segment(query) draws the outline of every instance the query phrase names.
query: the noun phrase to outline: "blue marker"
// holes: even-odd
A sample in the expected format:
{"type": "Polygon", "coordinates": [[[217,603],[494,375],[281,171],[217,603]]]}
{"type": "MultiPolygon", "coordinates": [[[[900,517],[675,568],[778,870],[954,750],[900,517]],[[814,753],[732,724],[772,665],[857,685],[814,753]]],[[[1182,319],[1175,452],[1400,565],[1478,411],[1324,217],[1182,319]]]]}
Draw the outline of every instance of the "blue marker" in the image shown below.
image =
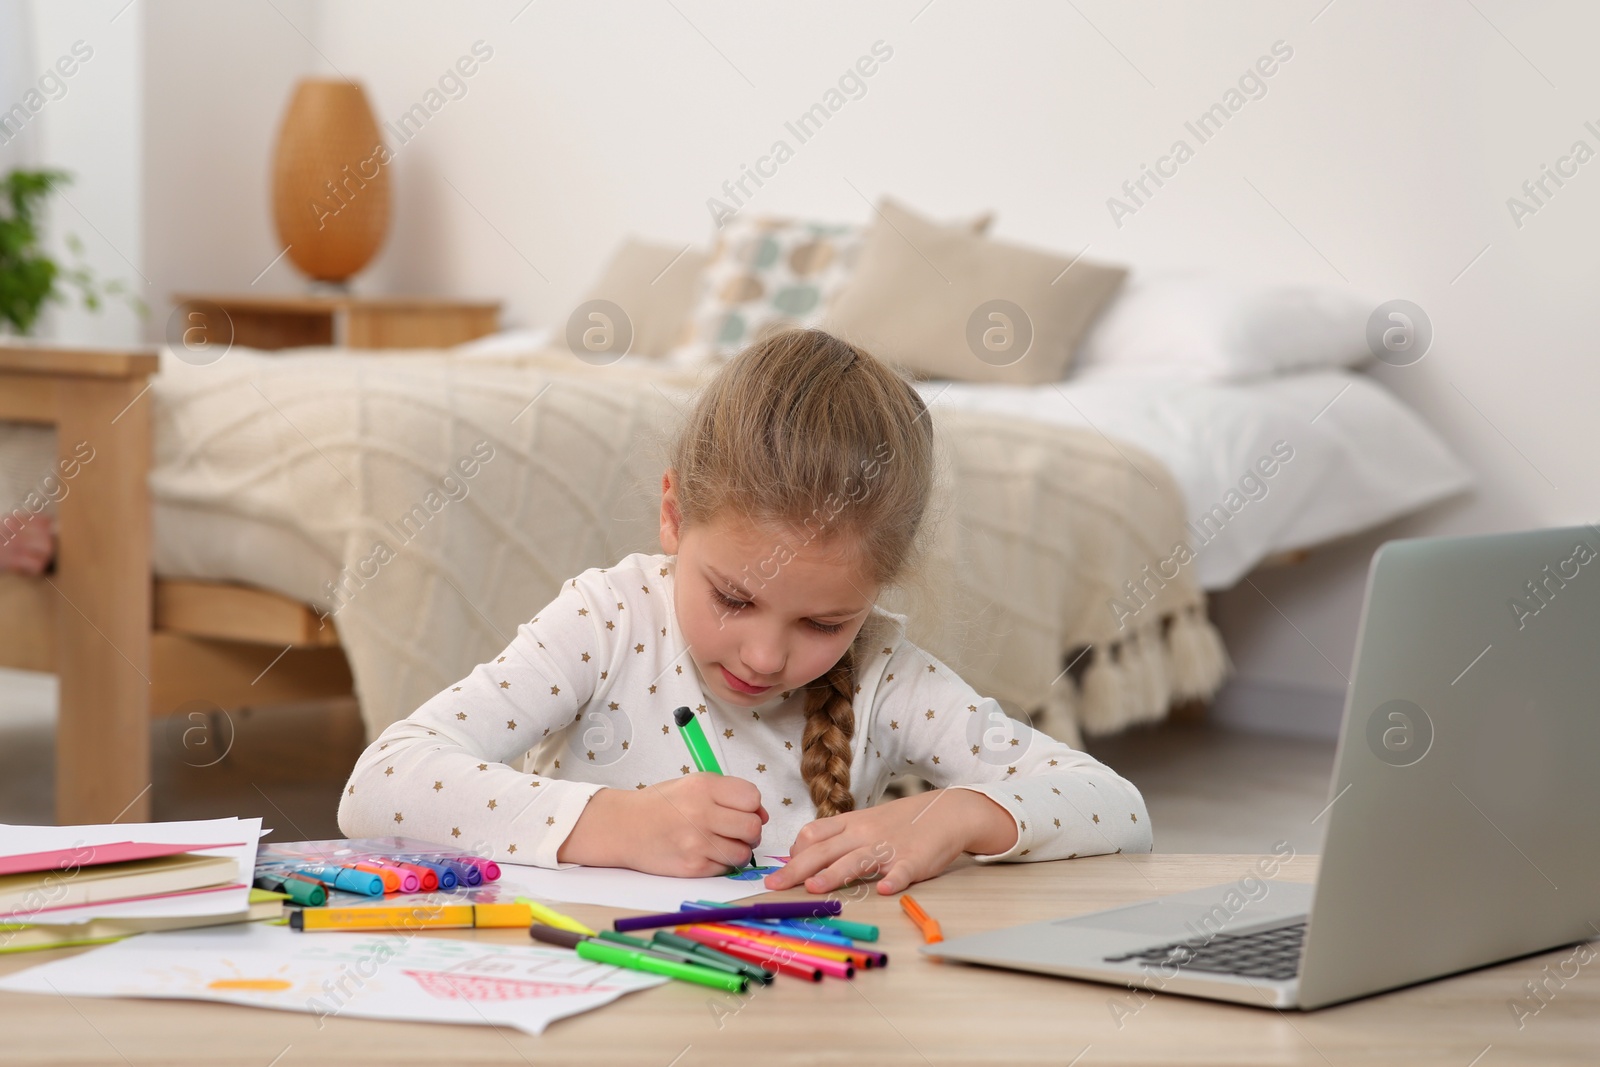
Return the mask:
{"type": "Polygon", "coordinates": [[[318,880],[336,889],[381,898],[384,894],[383,879],[372,873],[330,864],[300,864],[289,867],[293,871],[318,880]]]}
{"type": "Polygon", "coordinates": [[[459,880],[457,874],[447,865],[440,863],[417,858],[405,858],[404,861],[433,871],[437,877],[439,890],[451,890],[457,887],[459,880]]]}
{"type": "Polygon", "coordinates": [[[482,872],[474,865],[447,859],[443,864],[454,873],[459,884],[469,887],[475,887],[480,885],[482,881],[482,872]]]}

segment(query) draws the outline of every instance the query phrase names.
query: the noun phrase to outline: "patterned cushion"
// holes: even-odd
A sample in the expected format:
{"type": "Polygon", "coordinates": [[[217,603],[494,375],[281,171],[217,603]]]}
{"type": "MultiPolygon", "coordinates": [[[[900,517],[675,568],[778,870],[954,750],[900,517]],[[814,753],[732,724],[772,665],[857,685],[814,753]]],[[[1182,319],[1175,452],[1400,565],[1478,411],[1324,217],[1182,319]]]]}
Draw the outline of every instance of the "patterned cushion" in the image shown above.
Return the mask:
{"type": "MultiPolygon", "coordinates": [[[[853,273],[867,230],[867,226],[739,215],[722,228],[701,279],[699,300],[684,330],[683,342],[668,357],[678,366],[725,360],[768,332],[792,326],[819,326],[833,299],[853,273]]],[[[992,221],[992,214],[986,214],[968,223],[974,233],[983,233],[992,221]]]]}

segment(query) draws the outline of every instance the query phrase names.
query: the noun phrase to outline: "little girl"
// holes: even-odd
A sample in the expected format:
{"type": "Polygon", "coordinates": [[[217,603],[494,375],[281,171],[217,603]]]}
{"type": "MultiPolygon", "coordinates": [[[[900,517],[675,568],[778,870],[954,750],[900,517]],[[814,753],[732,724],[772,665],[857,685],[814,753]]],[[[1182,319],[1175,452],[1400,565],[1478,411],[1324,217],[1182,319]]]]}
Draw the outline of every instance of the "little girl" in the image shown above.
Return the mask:
{"type": "Polygon", "coordinates": [[[935,876],[965,852],[983,861],[1056,859],[1152,847],[1146,807],[1136,788],[1092,757],[1006,718],[998,706],[904,636],[905,616],[879,609],[874,600],[912,564],[933,486],[933,434],[928,410],[906,379],[861,350],[817,329],[787,331],[756,343],[726,365],[699,396],[663,476],[660,534],[664,554],[637,553],[572,578],[500,653],[384,731],[359,758],[341,798],[338,824],[351,838],[393,834],[490,848],[495,859],[549,867],[583,863],[678,876],[709,876],[760,857],[790,857],[764,884],[821,893],[876,874],[881,895],[935,876]],[[691,707],[724,774],[696,773],[672,714],[691,707]],[[919,775],[936,789],[878,804],[895,774],[919,775]],[[533,748],[530,775],[507,765],[533,748]]]}

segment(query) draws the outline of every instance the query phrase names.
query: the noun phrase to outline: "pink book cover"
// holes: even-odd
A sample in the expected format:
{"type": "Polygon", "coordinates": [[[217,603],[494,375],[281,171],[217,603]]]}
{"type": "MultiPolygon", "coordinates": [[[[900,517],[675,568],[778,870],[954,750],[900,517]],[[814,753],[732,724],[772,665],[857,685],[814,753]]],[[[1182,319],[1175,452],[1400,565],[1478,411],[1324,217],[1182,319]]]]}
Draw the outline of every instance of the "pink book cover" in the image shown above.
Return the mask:
{"type": "Polygon", "coordinates": [[[95,845],[81,845],[70,848],[6,856],[0,856],[0,876],[41,872],[132,861],[225,847],[235,847],[243,843],[193,844],[154,843],[127,841],[95,845]]]}

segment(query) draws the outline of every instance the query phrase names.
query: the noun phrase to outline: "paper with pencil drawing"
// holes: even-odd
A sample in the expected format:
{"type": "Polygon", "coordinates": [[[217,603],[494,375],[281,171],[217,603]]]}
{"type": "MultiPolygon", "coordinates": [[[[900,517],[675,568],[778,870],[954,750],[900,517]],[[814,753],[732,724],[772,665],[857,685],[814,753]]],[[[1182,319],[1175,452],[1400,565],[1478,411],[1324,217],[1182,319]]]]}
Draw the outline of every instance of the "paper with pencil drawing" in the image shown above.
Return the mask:
{"type": "Polygon", "coordinates": [[[539,1035],[551,1021],[604,1005],[628,992],[665,983],[668,979],[586,961],[563,949],[418,935],[293,932],[289,928],[257,924],[240,924],[187,931],[145,934],[0,978],[0,990],[51,995],[196,999],[310,1013],[322,1018],[340,1016],[362,1018],[506,1026],[539,1035]]]}

